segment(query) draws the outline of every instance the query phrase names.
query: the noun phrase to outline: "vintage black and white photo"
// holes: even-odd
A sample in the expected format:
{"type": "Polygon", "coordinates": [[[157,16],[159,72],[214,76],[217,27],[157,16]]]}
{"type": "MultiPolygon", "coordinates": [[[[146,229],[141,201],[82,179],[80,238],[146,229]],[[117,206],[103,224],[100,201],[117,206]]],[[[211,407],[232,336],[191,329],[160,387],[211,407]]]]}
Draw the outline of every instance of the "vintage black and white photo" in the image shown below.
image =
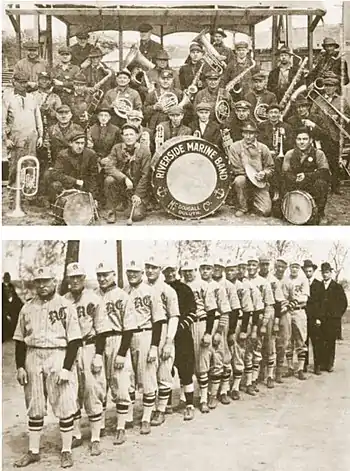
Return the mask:
{"type": "Polygon", "coordinates": [[[3,94],[3,224],[8,225],[166,225],[170,224],[251,225],[349,225],[350,179],[349,34],[346,30],[346,17],[350,15],[349,2],[249,1],[177,5],[163,2],[157,6],[123,2],[22,2],[4,5],[2,38],[3,94]]]}
{"type": "Polygon", "coordinates": [[[40,470],[74,467],[77,471],[116,467],[120,469],[184,469],[265,470],[347,470],[349,462],[348,446],[350,397],[348,389],[350,344],[349,340],[350,240],[263,240],[172,240],[126,241],[102,240],[20,240],[3,242],[2,320],[3,334],[3,469],[28,466],[40,470]]]}

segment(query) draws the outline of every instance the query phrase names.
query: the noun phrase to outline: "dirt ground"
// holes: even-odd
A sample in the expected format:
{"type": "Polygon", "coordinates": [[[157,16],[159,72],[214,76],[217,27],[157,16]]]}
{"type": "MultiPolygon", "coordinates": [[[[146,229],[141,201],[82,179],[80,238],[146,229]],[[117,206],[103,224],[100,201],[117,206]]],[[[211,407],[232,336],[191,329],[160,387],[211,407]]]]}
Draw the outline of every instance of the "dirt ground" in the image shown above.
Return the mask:
{"type": "MultiPolygon", "coordinates": [[[[234,208],[226,205],[225,205],[214,215],[198,221],[193,220],[189,222],[192,225],[277,225],[288,225],[289,223],[284,220],[272,217],[267,218],[259,217],[255,215],[249,215],[238,218],[234,216],[234,208]]],[[[8,217],[9,208],[7,190],[3,188],[3,225],[50,225],[55,224],[54,218],[48,214],[49,211],[43,207],[38,206],[34,201],[31,202],[25,201],[23,206],[26,216],[20,219],[15,219],[8,217]]],[[[350,225],[350,214],[349,210],[350,202],[350,185],[343,185],[341,195],[330,195],[326,209],[326,216],[330,225],[350,225]]],[[[162,210],[150,212],[145,220],[138,223],[134,223],[135,226],[140,225],[188,225],[189,221],[176,219],[162,210]]],[[[115,225],[125,225],[127,217],[122,213],[118,213],[115,225]]],[[[102,210],[100,213],[100,220],[94,225],[106,225],[106,211],[102,210]]]]}
{"type": "MultiPolygon", "coordinates": [[[[112,442],[113,410],[110,404],[107,425],[108,435],[101,440],[103,455],[90,458],[88,450],[88,431],[85,420],[84,436],[86,440],[83,446],[73,451],[75,463],[74,469],[78,471],[91,471],[99,469],[115,469],[116,465],[119,471],[159,471],[163,470],[172,471],[185,470],[198,471],[219,469],[223,471],[348,471],[350,467],[350,364],[348,360],[350,355],[350,324],[346,324],[343,330],[344,340],[338,343],[336,367],[332,374],[324,373],[318,378],[309,371],[307,381],[301,382],[294,378],[286,379],[284,385],[277,385],[274,390],[267,390],[265,386],[261,386],[259,396],[254,398],[243,394],[241,401],[226,406],[220,405],[208,415],[201,415],[197,409],[193,422],[183,422],[181,411],[168,416],[165,425],[153,429],[150,436],[140,436],[138,422],[133,430],[128,431],[128,440],[122,447],[115,447],[112,442]]],[[[3,352],[3,470],[13,469],[12,463],[27,449],[26,419],[23,396],[20,386],[16,383],[14,369],[14,349],[12,343],[6,343],[3,352]]],[[[28,468],[40,471],[61,469],[59,460],[60,442],[58,427],[51,415],[47,418],[41,445],[42,453],[41,462],[28,468]]]]}

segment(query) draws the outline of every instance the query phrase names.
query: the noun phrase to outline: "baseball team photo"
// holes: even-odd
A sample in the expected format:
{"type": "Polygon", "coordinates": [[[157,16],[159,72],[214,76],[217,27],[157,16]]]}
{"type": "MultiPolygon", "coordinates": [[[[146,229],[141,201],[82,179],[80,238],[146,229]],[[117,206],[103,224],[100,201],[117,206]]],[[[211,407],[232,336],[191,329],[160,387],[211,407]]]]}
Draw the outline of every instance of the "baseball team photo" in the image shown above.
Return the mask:
{"type": "Polygon", "coordinates": [[[3,377],[3,470],[25,467],[38,470],[74,467],[77,471],[101,468],[171,470],[221,468],[227,470],[347,470],[349,463],[348,445],[350,396],[349,392],[350,314],[348,303],[350,292],[350,245],[348,240],[321,241],[317,240],[177,240],[126,241],[102,240],[23,240],[3,242],[2,319],[3,377]]]}

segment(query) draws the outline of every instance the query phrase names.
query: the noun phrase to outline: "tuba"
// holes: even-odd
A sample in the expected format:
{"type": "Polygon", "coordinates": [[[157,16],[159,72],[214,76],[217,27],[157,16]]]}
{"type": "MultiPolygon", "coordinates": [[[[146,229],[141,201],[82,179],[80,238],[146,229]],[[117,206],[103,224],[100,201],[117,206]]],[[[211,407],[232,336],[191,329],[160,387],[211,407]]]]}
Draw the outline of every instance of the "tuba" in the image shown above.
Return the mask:
{"type": "Polygon", "coordinates": [[[123,119],[127,119],[127,115],[133,108],[133,106],[130,100],[124,97],[119,97],[119,91],[117,95],[117,96],[113,103],[112,104],[115,114],[119,117],[123,119]]]}
{"type": "Polygon", "coordinates": [[[231,112],[229,101],[227,99],[220,91],[221,90],[220,88],[218,94],[217,99],[215,105],[215,116],[217,120],[220,124],[222,124],[227,120],[229,119],[231,112]]]}
{"type": "Polygon", "coordinates": [[[38,191],[39,185],[39,176],[40,164],[38,158],[34,156],[23,156],[19,158],[17,163],[16,182],[16,186],[11,188],[16,191],[15,209],[11,213],[7,213],[9,217],[22,217],[26,214],[21,210],[21,193],[26,197],[32,197],[36,195],[38,191]]]}
{"type": "Polygon", "coordinates": [[[154,68],[155,68],[155,64],[154,64],[150,61],[141,53],[137,44],[136,43],[131,46],[131,47],[124,61],[123,68],[129,67],[129,66],[133,64],[138,65],[144,70],[150,70],[154,68]]]}
{"type": "Polygon", "coordinates": [[[156,127],[155,138],[155,148],[156,152],[159,151],[160,147],[164,144],[164,128],[162,124],[158,124],[156,127]]]}
{"type": "Polygon", "coordinates": [[[208,28],[203,29],[192,41],[201,45],[205,51],[205,55],[204,55],[203,59],[209,66],[213,70],[221,76],[227,65],[215,48],[205,36],[209,32],[208,28]]]}

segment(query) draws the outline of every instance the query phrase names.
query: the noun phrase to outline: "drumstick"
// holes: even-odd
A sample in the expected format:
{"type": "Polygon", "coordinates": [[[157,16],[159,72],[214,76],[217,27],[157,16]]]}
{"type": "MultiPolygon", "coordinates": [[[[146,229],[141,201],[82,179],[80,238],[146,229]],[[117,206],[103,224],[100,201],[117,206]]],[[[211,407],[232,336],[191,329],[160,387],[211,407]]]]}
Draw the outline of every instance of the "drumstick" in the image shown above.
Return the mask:
{"type": "Polygon", "coordinates": [[[128,220],[127,221],[127,225],[130,226],[133,224],[133,216],[136,205],[135,201],[132,205],[130,215],[128,220]]]}

